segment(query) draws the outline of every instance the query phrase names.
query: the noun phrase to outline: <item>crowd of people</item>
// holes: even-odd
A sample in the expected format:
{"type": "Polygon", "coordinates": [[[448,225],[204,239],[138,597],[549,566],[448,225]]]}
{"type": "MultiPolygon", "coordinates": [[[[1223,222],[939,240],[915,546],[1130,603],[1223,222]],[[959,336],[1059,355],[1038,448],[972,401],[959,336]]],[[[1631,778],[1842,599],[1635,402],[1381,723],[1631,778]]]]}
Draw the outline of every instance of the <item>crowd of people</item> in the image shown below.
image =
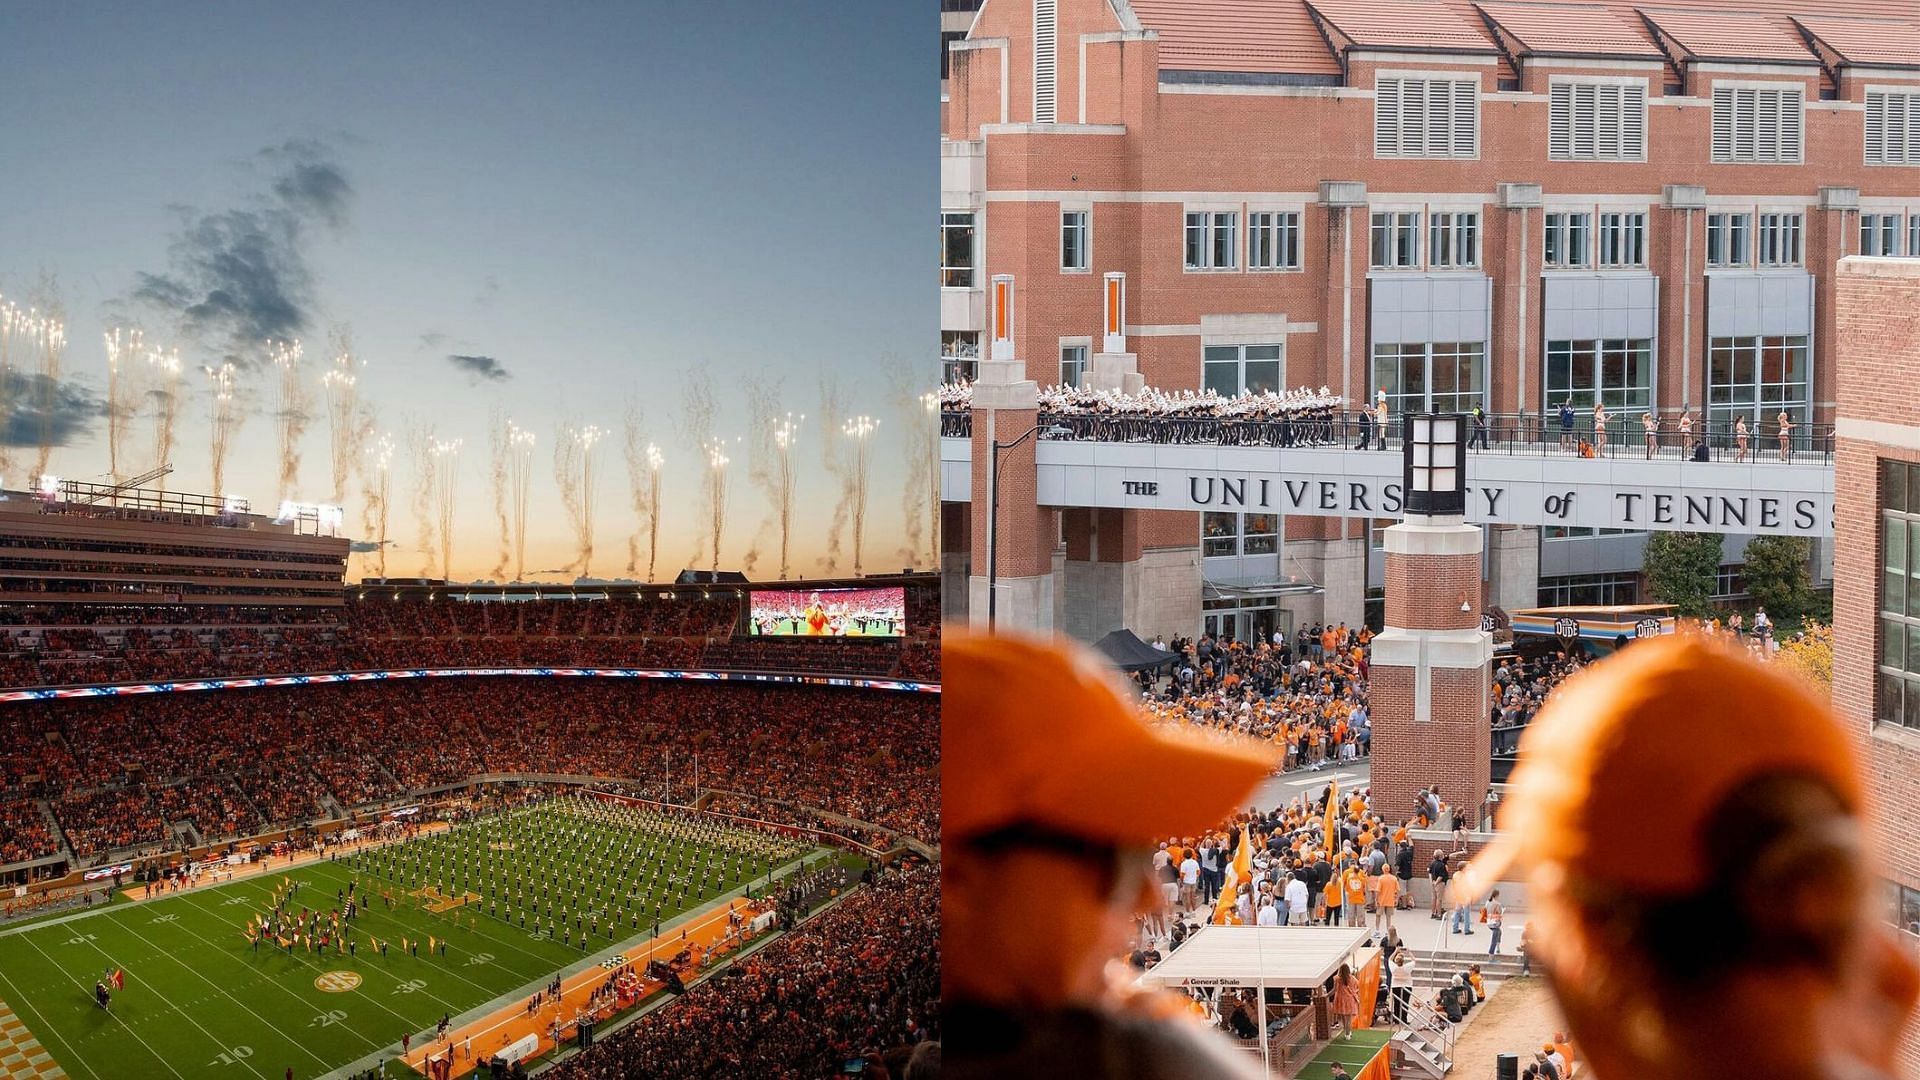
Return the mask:
{"type": "MultiPolygon", "coordinates": [[[[1207,441],[1231,445],[1304,446],[1335,444],[1345,437],[1341,421],[1342,398],[1325,387],[1222,395],[1214,389],[1167,391],[1149,387],[1135,393],[1055,385],[1040,389],[1037,404],[1047,423],[1065,428],[1070,438],[1110,441],[1145,441],[1167,443],[1207,441]]],[[[971,409],[972,387],[968,382],[944,384],[939,393],[945,431],[947,415],[959,416],[971,409]]]]}
{"type": "Polygon", "coordinates": [[[376,591],[350,593],[344,607],[327,608],[158,605],[154,608],[68,605],[16,605],[0,619],[0,687],[31,687],[396,668],[485,666],[698,668],[720,670],[806,670],[881,677],[938,678],[938,588],[907,589],[906,636],[802,641],[735,635],[741,600],[733,595],[678,594],[674,599],[626,597],[597,600],[550,599],[504,602],[468,602],[376,591]]]}
{"type": "Polygon", "coordinates": [[[589,1080],[644,1075],[696,1078],[752,1076],[776,1080],[806,1080],[849,1073],[877,1080],[916,1080],[937,1075],[939,1043],[940,897],[938,868],[916,865],[885,873],[832,908],[760,950],[558,1066],[553,1074],[566,1080],[589,1080]]]}
{"type": "Polygon", "coordinates": [[[208,843],[277,823],[302,822],[495,773],[586,775],[657,782],[651,797],[693,798],[693,785],[752,796],[763,820],[780,811],[805,818],[811,807],[869,823],[867,838],[882,842],[890,831],[931,841],[939,835],[938,700],[930,695],[808,687],[526,677],[470,677],[405,683],[367,682],[11,704],[0,713],[0,849],[29,859],[56,852],[59,844],[34,799],[45,799],[77,856],[174,842],[171,826],[187,827],[208,843]]]}

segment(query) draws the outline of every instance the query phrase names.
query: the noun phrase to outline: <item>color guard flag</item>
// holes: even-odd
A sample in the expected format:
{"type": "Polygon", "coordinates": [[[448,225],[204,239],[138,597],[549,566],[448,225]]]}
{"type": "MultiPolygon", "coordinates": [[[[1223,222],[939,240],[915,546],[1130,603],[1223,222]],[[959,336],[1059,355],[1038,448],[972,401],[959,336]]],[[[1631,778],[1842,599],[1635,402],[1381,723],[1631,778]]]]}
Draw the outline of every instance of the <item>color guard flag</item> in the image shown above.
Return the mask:
{"type": "Polygon", "coordinates": [[[121,969],[115,969],[110,979],[112,986],[116,991],[124,988],[124,971],[121,969]]]}

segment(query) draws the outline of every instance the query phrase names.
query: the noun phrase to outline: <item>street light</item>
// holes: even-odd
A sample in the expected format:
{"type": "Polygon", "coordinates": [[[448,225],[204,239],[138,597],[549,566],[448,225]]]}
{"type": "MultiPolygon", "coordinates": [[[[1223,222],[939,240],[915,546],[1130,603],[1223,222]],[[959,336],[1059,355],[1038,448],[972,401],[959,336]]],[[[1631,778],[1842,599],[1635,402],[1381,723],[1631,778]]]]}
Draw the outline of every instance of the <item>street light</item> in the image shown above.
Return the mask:
{"type": "MultiPolygon", "coordinates": [[[[1043,429],[1037,424],[1010,442],[991,441],[989,459],[989,496],[987,551],[988,575],[988,633],[993,633],[996,621],[997,601],[997,529],[999,482],[999,463],[1001,452],[1016,448],[1043,429]]],[[[1070,434],[1065,427],[1056,424],[1046,428],[1045,435],[1052,437],[1070,434]]]]}
{"type": "Polygon", "coordinates": [[[1405,414],[1403,418],[1403,490],[1405,494],[1405,509],[1408,515],[1439,516],[1463,515],[1465,511],[1465,443],[1466,425],[1461,414],[1405,414]]]}

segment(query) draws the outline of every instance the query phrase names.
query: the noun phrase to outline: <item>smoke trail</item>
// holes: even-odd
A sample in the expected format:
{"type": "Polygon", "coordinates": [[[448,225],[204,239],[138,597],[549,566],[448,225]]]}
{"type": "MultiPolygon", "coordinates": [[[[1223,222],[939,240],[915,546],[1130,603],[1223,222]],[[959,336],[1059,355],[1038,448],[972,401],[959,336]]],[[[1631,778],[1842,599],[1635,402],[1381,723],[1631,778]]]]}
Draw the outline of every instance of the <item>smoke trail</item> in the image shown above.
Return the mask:
{"type": "Polygon", "coordinates": [[[715,438],[707,445],[709,511],[711,520],[712,553],[710,569],[717,574],[724,545],[724,533],[727,505],[727,470],[731,463],[728,440],[715,438]]]}
{"type": "Polygon", "coordinates": [[[278,440],[279,468],[277,499],[283,501],[296,494],[298,473],[301,459],[299,443],[309,422],[307,389],[301,379],[303,348],[298,340],[267,343],[269,358],[279,372],[276,418],[278,440]]]}
{"type": "MultiPolygon", "coordinates": [[[[11,416],[10,394],[13,384],[14,344],[17,339],[25,339],[27,314],[4,296],[0,296],[0,416],[11,416]]],[[[10,465],[10,455],[4,441],[0,441],[0,478],[4,476],[10,465]]]]}
{"type": "Polygon", "coordinates": [[[229,362],[217,368],[204,368],[210,382],[210,460],[214,495],[225,496],[225,466],[231,439],[244,419],[235,402],[236,368],[229,362]]]}
{"type": "Polygon", "coordinates": [[[931,535],[930,558],[936,568],[939,560],[937,535],[939,509],[938,488],[938,395],[931,391],[920,392],[920,384],[913,367],[890,356],[886,361],[889,386],[889,402],[904,420],[908,473],[902,489],[901,506],[905,543],[899,552],[905,566],[921,566],[922,546],[931,535]]]}
{"type": "Polygon", "coordinates": [[[525,580],[525,559],[528,500],[532,485],[532,455],[536,439],[533,432],[518,427],[509,422],[508,427],[510,489],[511,493],[515,576],[516,581],[525,580]]]}
{"type": "Polygon", "coordinates": [[[332,360],[321,381],[325,392],[329,429],[332,502],[344,503],[348,481],[361,455],[361,446],[368,424],[358,405],[357,385],[360,363],[352,348],[350,327],[335,327],[330,336],[332,360]]]}
{"type": "Polygon", "coordinates": [[[499,532],[499,545],[496,561],[488,576],[497,583],[504,580],[511,555],[512,535],[509,518],[508,499],[508,477],[512,424],[496,409],[489,413],[488,432],[491,488],[499,532]]]}
{"type": "Polygon", "coordinates": [[[422,559],[418,577],[434,577],[434,558],[438,549],[436,529],[437,518],[435,505],[437,456],[434,450],[436,442],[432,426],[422,428],[410,418],[406,432],[407,447],[413,470],[412,504],[416,522],[416,537],[422,559]]]}
{"type": "Polygon", "coordinates": [[[863,554],[864,528],[869,492],[870,458],[869,451],[871,438],[878,428],[881,421],[863,414],[849,419],[843,427],[843,432],[852,443],[853,475],[853,493],[851,505],[851,521],[853,541],[853,573],[859,577],[863,572],[863,554]]]}
{"type": "Polygon", "coordinates": [[[657,472],[649,475],[649,450],[653,457],[658,457],[658,448],[650,445],[644,446],[643,414],[636,399],[629,396],[623,418],[623,457],[626,468],[629,495],[636,522],[635,530],[628,537],[628,557],[624,571],[630,576],[638,572],[641,536],[643,532],[654,532],[653,520],[656,510],[657,472]]]}
{"type": "Polygon", "coordinates": [[[137,362],[143,358],[146,352],[143,332],[138,328],[116,328],[104,334],[108,372],[108,389],[106,405],[108,431],[109,471],[114,483],[118,483],[126,474],[122,468],[129,428],[136,415],[138,394],[135,389],[137,362]]]}
{"type": "Polygon", "coordinates": [[[716,474],[724,481],[722,472],[712,467],[713,425],[717,411],[710,380],[704,369],[692,368],[684,374],[678,432],[683,443],[693,449],[707,465],[703,479],[703,500],[709,510],[690,559],[690,565],[697,565],[706,553],[712,552],[712,561],[717,565],[719,544],[713,524],[718,520],[712,510],[724,505],[724,498],[715,499],[716,494],[724,496],[724,490],[715,492],[716,474]]]}
{"type": "Polygon", "coordinates": [[[748,407],[747,465],[749,482],[766,495],[769,513],[758,522],[741,567],[750,574],[755,570],[768,534],[778,529],[781,495],[775,429],[777,425],[774,414],[778,382],[770,384],[756,383],[747,387],[748,407]]]}
{"type": "Polygon", "coordinates": [[[594,542],[595,497],[594,488],[594,446],[604,435],[604,431],[595,425],[563,425],[555,446],[554,457],[555,474],[577,543],[575,561],[569,566],[580,576],[590,576],[594,542]]]}
{"type": "Polygon", "coordinates": [[[362,477],[366,495],[362,530],[373,534],[376,542],[375,559],[377,576],[385,578],[387,552],[389,544],[389,510],[391,503],[391,464],[395,448],[394,440],[390,434],[382,434],[372,440],[369,450],[370,465],[362,477]]]}
{"type": "MultiPolygon", "coordinates": [[[[158,468],[169,465],[174,441],[175,421],[179,400],[182,367],[178,348],[162,349],[154,348],[146,356],[151,387],[148,392],[153,404],[152,430],[153,438],[153,467],[158,468]]],[[[166,480],[164,476],[156,479],[157,486],[164,490],[166,480]]]]}
{"type": "Polygon", "coordinates": [[[448,581],[452,581],[454,523],[457,507],[458,457],[462,447],[462,439],[434,441],[432,452],[435,459],[434,472],[439,534],[441,575],[448,581]]]}
{"type": "MultiPolygon", "coordinates": [[[[64,324],[58,306],[58,300],[53,299],[45,315],[36,321],[34,339],[38,361],[35,401],[38,412],[38,448],[33,476],[36,480],[47,473],[54,438],[55,416],[61,367],[66,345],[64,324]]],[[[42,290],[51,292],[54,286],[43,281],[42,290]]]]}
{"type": "Polygon", "coordinates": [[[821,441],[823,465],[838,488],[836,501],[833,507],[824,538],[825,554],[819,561],[821,568],[830,575],[837,572],[842,554],[843,535],[850,517],[855,488],[854,463],[849,440],[840,436],[845,422],[844,408],[836,379],[830,372],[822,371],[819,383],[822,430],[828,434],[821,441]]]}

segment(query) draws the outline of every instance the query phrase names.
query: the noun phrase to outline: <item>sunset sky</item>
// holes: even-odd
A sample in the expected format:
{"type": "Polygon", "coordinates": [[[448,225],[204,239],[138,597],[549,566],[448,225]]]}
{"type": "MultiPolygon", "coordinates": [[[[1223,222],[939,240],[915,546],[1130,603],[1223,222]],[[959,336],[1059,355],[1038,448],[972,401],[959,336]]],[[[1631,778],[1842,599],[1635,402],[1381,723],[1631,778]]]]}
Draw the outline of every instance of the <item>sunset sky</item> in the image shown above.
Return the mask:
{"type": "MultiPolygon", "coordinates": [[[[95,480],[109,474],[107,329],[141,326],[149,343],[179,347],[182,367],[170,490],[212,491],[210,366],[234,363],[237,410],[223,488],[270,512],[282,493],[316,503],[342,496],[355,540],[373,540],[365,511],[372,438],[391,437],[388,573],[440,572],[435,493],[420,483],[426,440],[457,440],[451,578],[490,578],[504,560],[488,431],[503,417],[532,433],[526,566],[534,581],[570,580],[582,554],[556,471],[555,444],[566,426],[595,425],[593,576],[625,578],[637,520],[623,454],[629,408],[664,456],[657,577],[669,577],[711,546],[698,388],[711,387],[710,436],[727,441],[727,507],[720,565],[770,579],[779,571],[769,491],[751,475],[775,459],[753,449],[776,415],[803,414],[795,451],[794,573],[851,572],[847,466],[841,420],[874,416],[865,569],[932,566],[923,473],[931,423],[915,399],[936,380],[932,226],[936,186],[937,32],[929,5],[885,3],[807,5],[721,0],[691,5],[359,4],[7,5],[0,14],[0,297],[65,310],[67,345],[57,382],[43,399],[33,360],[16,334],[0,412],[4,486],[28,487],[44,430],[53,438],[47,472],[95,480]],[[342,427],[359,447],[345,492],[333,492],[333,440],[321,378],[343,329],[363,365],[355,390],[371,417],[342,427]],[[279,372],[267,357],[268,338],[302,342],[305,407],[293,464],[279,452],[279,372]],[[828,432],[825,383],[838,385],[839,415],[828,432]]],[[[156,400],[142,363],[122,388],[123,475],[153,465],[156,400]]]]}

